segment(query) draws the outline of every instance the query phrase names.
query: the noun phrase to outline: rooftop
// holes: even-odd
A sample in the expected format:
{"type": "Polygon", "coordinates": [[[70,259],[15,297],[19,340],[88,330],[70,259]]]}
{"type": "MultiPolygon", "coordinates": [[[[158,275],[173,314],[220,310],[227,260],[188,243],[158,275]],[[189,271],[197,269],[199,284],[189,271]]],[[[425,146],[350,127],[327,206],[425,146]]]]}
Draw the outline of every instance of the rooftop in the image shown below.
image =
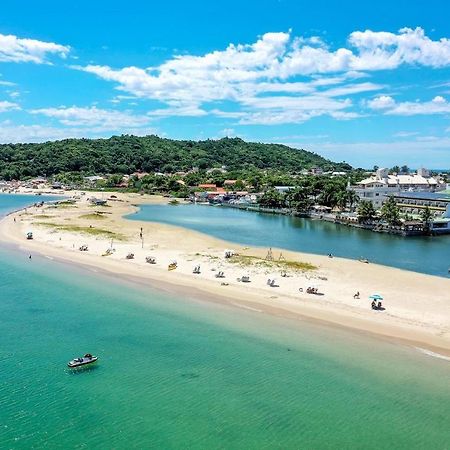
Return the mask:
{"type": "Polygon", "coordinates": [[[450,202],[450,194],[443,192],[403,192],[393,195],[393,196],[398,198],[399,197],[407,199],[426,200],[433,200],[438,201],[450,202]]]}

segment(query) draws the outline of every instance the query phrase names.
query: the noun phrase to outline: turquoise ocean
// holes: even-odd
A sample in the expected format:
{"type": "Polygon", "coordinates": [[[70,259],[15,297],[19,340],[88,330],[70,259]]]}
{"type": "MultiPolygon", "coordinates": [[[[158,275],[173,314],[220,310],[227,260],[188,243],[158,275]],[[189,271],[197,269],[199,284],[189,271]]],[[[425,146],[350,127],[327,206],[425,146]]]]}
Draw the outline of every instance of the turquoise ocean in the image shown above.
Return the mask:
{"type": "MultiPolygon", "coordinates": [[[[293,321],[190,297],[171,294],[35,255],[29,261],[27,253],[4,245],[0,250],[0,449],[106,448],[111,449],[329,449],[333,448],[402,449],[445,449],[450,447],[450,362],[415,349],[366,335],[307,321],[293,321]],[[68,360],[86,352],[94,353],[100,357],[97,367],[73,373],[65,367],[68,360]]],[[[0,197],[1,212],[23,206],[28,199],[0,197]]]]}

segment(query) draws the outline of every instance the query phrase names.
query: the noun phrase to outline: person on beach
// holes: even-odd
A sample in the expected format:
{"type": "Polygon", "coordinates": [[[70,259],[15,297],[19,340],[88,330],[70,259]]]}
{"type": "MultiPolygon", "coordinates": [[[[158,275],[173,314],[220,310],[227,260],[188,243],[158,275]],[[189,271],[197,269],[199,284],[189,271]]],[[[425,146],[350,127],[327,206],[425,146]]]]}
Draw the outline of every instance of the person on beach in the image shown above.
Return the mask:
{"type": "Polygon", "coordinates": [[[360,294],[358,290],[354,295],[354,297],[353,295],[354,299],[359,299],[360,298],[360,294]]]}
{"type": "Polygon", "coordinates": [[[30,261],[32,259],[32,255],[30,253],[29,257],[30,261]]]}

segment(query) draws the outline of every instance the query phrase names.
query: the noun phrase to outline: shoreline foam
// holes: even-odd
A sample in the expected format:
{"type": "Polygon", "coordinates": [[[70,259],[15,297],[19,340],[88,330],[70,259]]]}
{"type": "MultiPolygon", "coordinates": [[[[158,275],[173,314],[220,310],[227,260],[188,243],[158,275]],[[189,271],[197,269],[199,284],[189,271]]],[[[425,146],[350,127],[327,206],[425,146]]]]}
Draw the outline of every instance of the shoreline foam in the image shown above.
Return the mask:
{"type": "MultiPolygon", "coordinates": [[[[253,268],[226,267],[228,286],[221,286],[210,269],[224,263],[220,258],[225,248],[238,248],[243,254],[260,256],[267,251],[260,248],[240,249],[238,245],[212,238],[197,232],[159,223],[131,221],[121,216],[136,209],[134,204],[156,201],[165,203],[165,199],[119,194],[121,200],[105,210],[107,229],[116,232],[121,230],[130,237],[130,241],[114,243],[116,254],[110,257],[100,257],[109,240],[62,231],[56,232],[34,224],[36,240],[26,241],[23,234],[25,226],[29,227],[33,216],[42,212],[38,209],[27,216],[16,213],[3,219],[0,224],[0,239],[57,260],[79,264],[93,271],[99,271],[151,285],[157,289],[183,295],[199,296],[208,301],[225,303],[235,307],[296,319],[306,318],[372,334],[418,347],[425,347],[432,352],[450,356],[450,308],[448,297],[450,283],[444,278],[410,272],[383,266],[361,264],[357,261],[283,251],[286,259],[309,262],[320,267],[312,280],[299,273],[282,280],[280,289],[267,287],[264,282],[266,274],[253,268]],[[387,311],[383,312],[371,312],[367,294],[378,290],[385,294],[387,311]],[[315,283],[319,275],[328,281],[320,281],[323,298],[298,293],[297,286],[315,283]],[[254,281],[249,287],[235,281],[235,275],[248,271],[254,281]],[[142,225],[145,237],[152,236],[152,241],[141,249],[137,230],[142,225]],[[155,254],[159,263],[157,267],[145,264],[143,254],[155,254]],[[179,269],[168,273],[166,264],[170,259],[179,259],[179,269]],[[75,243],[79,244],[89,242],[90,252],[78,252],[75,243]],[[198,263],[202,265],[202,275],[192,275],[191,268],[198,263]],[[137,255],[134,261],[124,259],[127,251],[132,251],[137,255]],[[351,297],[356,290],[361,291],[361,300],[355,301],[351,297]],[[19,219],[15,224],[13,217],[19,219]]],[[[66,220],[72,224],[81,223],[75,216],[95,209],[80,203],[76,213],[72,209],[49,211],[56,224],[66,220]]]]}

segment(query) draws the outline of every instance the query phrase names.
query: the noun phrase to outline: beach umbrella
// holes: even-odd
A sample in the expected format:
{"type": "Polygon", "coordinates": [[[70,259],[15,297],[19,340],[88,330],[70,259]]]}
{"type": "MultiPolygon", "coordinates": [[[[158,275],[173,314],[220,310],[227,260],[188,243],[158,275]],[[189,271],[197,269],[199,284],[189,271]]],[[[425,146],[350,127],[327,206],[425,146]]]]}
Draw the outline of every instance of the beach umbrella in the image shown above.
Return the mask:
{"type": "Polygon", "coordinates": [[[377,294],[374,294],[370,296],[369,299],[378,300],[383,300],[383,297],[381,295],[377,294]]]}

